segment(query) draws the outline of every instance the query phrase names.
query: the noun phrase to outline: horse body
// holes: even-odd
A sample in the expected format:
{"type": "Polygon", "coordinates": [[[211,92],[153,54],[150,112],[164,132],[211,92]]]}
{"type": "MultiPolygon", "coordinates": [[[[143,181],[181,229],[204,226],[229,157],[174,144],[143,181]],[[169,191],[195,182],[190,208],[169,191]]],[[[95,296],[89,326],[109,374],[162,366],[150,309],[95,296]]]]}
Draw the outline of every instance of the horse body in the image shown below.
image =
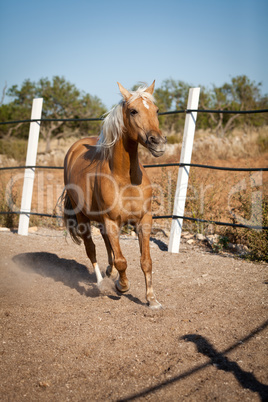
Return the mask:
{"type": "Polygon", "coordinates": [[[152,263],[150,255],[149,244],[152,222],[151,204],[152,188],[148,177],[138,158],[138,144],[140,143],[149,149],[153,155],[158,156],[162,155],[164,151],[166,140],[159,129],[157,109],[153,102],[154,82],[149,88],[130,93],[119,84],[123,100],[105,119],[102,132],[99,138],[90,138],[82,139],[73,144],[65,157],[64,174],[66,192],[65,205],[65,222],[74,240],[78,242],[80,237],[84,242],[87,254],[95,269],[98,283],[102,282],[102,277],[96,259],[95,247],[90,234],[90,221],[97,221],[100,225],[101,231],[107,249],[109,265],[106,273],[115,277],[119,272],[119,278],[116,283],[117,289],[122,292],[129,290],[129,282],[126,275],[127,262],[122,253],[119,242],[120,228],[127,223],[135,224],[138,235],[141,253],[141,267],[145,275],[146,291],[146,297],[150,307],[155,308],[161,307],[154,295],[152,284],[152,263]]]}
{"type": "Polygon", "coordinates": [[[93,137],[80,140],[75,143],[70,149],[65,159],[65,186],[69,187],[68,192],[75,206],[81,204],[81,212],[91,220],[101,223],[107,218],[118,221],[121,226],[131,221],[136,224],[149,210],[152,191],[150,181],[143,166],[135,161],[130,161],[123,152],[118,152],[119,147],[124,149],[122,138],[115,146],[115,153],[124,156],[112,164],[106,160],[99,162],[97,157],[96,146],[97,139],[93,137]]]}

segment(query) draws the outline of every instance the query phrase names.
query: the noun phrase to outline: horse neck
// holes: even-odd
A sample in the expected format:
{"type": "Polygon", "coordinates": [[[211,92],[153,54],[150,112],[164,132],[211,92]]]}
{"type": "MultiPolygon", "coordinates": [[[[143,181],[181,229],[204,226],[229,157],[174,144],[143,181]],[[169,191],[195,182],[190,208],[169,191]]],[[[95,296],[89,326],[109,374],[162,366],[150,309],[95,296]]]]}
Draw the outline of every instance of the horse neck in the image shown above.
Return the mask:
{"type": "Polygon", "coordinates": [[[136,184],[136,185],[141,183],[142,173],[139,165],[138,150],[138,143],[134,141],[128,139],[127,133],[121,137],[114,146],[113,155],[110,164],[111,169],[113,174],[120,178],[124,181],[126,180],[131,182],[131,184],[136,184]]]}

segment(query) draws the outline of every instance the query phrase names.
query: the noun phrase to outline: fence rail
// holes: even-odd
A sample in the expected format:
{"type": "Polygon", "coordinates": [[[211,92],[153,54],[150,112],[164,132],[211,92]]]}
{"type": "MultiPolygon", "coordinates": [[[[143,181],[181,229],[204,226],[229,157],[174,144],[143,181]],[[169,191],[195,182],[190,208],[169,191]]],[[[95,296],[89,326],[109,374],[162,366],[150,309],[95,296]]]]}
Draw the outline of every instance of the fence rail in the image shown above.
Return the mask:
{"type": "MultiPolygon", "coordinates": [[[[177,167],[175,166],[182,167],[186,166],[193,167],[206,168],[214,170],[236,171],[246,172],[261,171],[268,171],[268,168],[241,168],[223,167],[207,165],[198,164],[186,163],[164,163],[162,164],[155,164],[143,165],[144,168],[148,168],[169,167],[177,167]]],[[[6,170],[27,169],[25,168],[34,169],[56,169],[60,170],[64,169],[64,167],[58,166],[45,166],[37,165],[35,166],[20,166],[6,167],[2,167],[1,166],[0,171],[6,170]]]]}
{"type": "MultiPolygon", "coordinates": [[[[225,226],[241,228],[259,229],[268,230],[268,227],[264,226],[254,226],[224,222],[219,221],[207,220],[198,218],[194,218],[186,216],[170,215],[154,215],[152,219],[182,219],[197,222],[204,223],[215,224],[219,226],[225,226]]],[[[197,164],[175,163],[163,163],[165,164],[145,165],[144,164],[144,168],[148,168],[169,167],[177,166],[181,167],[186,166],[204,168],[221,170],[234,171],[249,171],[247,172],[256,171],[268,171],[268,168],[239,168],[223,167],[203,165],[197,164]]],[[[5,211],[0,213],[0,215],[16,214],[19,215],[23,214],[26,215],[40,216],[60,219],[64,218],[60,215],[39,213],[35,212],[9,211],[5,211]]],[[[8,167],[0,168],[0,171],[6,170],[23,169],[29,168],[34,169],[56,169],[63,170],[63,167],[49,166],[42,166],[24,166],[8,167]]]]}
{"type": "MultiPolygon", "coordinates": [[[[268,171],[268,168],[242,168],[222,167],[188,163],[166,163],[162,164],[143,165],[145,168],[168,167],[176,166],[181,167],[187,167],[185,166],[212,169],[217,170],[249,172],[258,171],[268,171]]],[[[267,113],[268,109],[248,110],[224,110],[202,109],[183,109],[181,110],[177,110],[159,113],[159,116],[177,114],[183,113],[188,114],[193,112],[204,113],[213,113],[236,114],[244,114],[267,113]]],[[[216,224],[217,225],[244,228],[268,230],[268,227],[258,226],[253,226],[208,220],[184,216],[172,215],[163,215],[161,216],[153,216],[153,219],[183,219],[196,222],[216,224]]],[[[38,122],[54,122],[58,121],[67,122],[102,121],[105,117],[101,117],[97,118],[72,118],[58,119],[50,118],[30,119],[10,121],[0,122],[0,125],[38,122]]],[[[12,211],[1,211],[0,215],[7,215],[9,214],[43,216],[53,218],[62,219],[62,216],[53,214],[45,214],[34,212],[12,211]]],[[[32,166],[1,167],[0,171],[8,170],[23,169],[63,169],[63,167],[49,166],[38,166],[34,165],[32,166]]]]}
{"type": "MultiPolygon", "coordinates": [[[[194,112],[203,113],[213,113],[236,114],[248,114],[263,113],[267,113],[268,109],[245,110],[225,110],[203,109],[180,109],[182,110],[177,110],[157,113],[159,116],[177,114],[181,114],[185,113],[185,114],[194,112]]],[[[0,125],[13,124],[23,123],[40,122],[60,122],[58,121],[67,122],[77,122],[82,121],[80,122],[91,121],[104,121],[104,116],[96,118],[49,118],[31,119],[27,119],[11,121],[0,122],[0,125]]]]}
{"type": "MultiPolygon", "coordinates": [[[[191,221],[196,222],[204,223],[213,224],[220,226],[224,226],[242,228],[261,230],[268,230],[268,227],[264,226],[253,225],[233,224],[231,223],[218,221],[208,220],[198,218],[194,218],[186,216],[170,215],[153,215],[152,219],[182,219],[191,221]]],[[[12,211],[8,212],[6,211],[4,212],[0,212],[0,215],[5,215],[14,214],[19,215],[40,216],[58,219],[63,219],[63,215],[48,214],[33,212],[12,211]]]]}

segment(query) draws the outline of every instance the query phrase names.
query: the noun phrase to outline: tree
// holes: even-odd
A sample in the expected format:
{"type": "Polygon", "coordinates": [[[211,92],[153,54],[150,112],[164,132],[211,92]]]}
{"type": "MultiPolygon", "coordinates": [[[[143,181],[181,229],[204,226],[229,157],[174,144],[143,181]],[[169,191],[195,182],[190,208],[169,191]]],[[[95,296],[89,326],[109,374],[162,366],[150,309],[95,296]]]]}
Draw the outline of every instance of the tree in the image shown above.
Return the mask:
{"type": "MultiPolygon", "coordinates": [[[[19,91],[17,85],[13,86],[6,92],[6,85],[3,91],[2,99],[0,109],[0,121],[14,121],[26,119],[29,119],[29,111],[31,107],[29,100],[30,96],[34,97],[34,88],[32,84],[28,79],[23,87],[23,90],[19,100],[18,95],[19,91]],[[4,102],[5,94],[7,93],[8,96],[16,97],[12,102],[5,104],[4,102]],[[28,100],[27,98],[27,94],[29,94],[28,100]]],[[[19,123],[11,125],[0,125],[0,138],[9,139],[16,133],[17,136],[21,138],[28,135],[29,130],[28,130],[27,126],[22,123],[19,123]]]]}
{"type": "MultiPolygon", "coordinates": [[[[16,84],[7,91],[7,95],[15,98],[10,104],[0,106],[0,120],[21,120],[29,118],[33,98],[41,96],[44,100],[42,114],[42,118],[58,119],[73,118],[89,118],[103,115],[106,111],[105,107],[97,97],[93,97],[89,94],[81,93],[74,85],[67,81],[62,77],[56,76],[52,78],[52,82],[45,78],[40,79],[37,84],[29,80],[25,80],[20,89],[16,84]]],[[[69,134],[77,134],[80,127],[83,135],[90,135],[95,127],[94,123],[86,122],[69,122],[55,121],[53,122],[43,122],[41,126],[40,133],[46,142],[46,152],[50,152],[50,147],[51,139],[63,137],[69,134]]],[[[20,124],[8,129],[1,125],[1,136],[7,138],[15,135],[25,137],[28,135],[24,124],[23,129],[20,124]]]]}
{"type": "MultiPolygon", "coordinates": [[[[188,96],[191,85],[182,81],[176,81],[172,79],[169,79],[164,81],[160,88],[155,91],[157,103],[161,111],[168,111],[179,110],[183,111],[187,109],[188,96]]],[[[185,113],[177,114],[162,116],[160,118],[161,128],[166,130],[170,132],[174,131],[177,132],[183,131],[184,124],[185,120],[185,113]]],[[[207,114],[200,113],[198,117],[198,127],[203,128],[207,128],[209,124],[207,114]]],[[[203,103],[207,103],[207,102],[210,97],[205,87],[201,87],[200,95],[200,99],[203,103]]]]}
{"type": "MultiPolygon", "coordinates": [[[[265,98],[262,98],[261,93],[261,83],[256,84],[255,82],[250,80],[247,76],[243,75],[241,76],[233,77],[230,83],[226,83],[220,87],[216,87],[214,84],[212,91],[208,92],[207,98],[200,99],[200,106],[205,109],[209,108],[219,110],[235,110],[233,111],[254,110],[260,108],[260,104],[265,108],[265,98]]],[[[223,137],[228,132],[232,130],[239,125],[249,126],[253,125],[256,126],[265,121],[265,117],[261,116],[257,114],[243,115],[243,118],[240,114],[209,113],[210,127],[215,130],[217,135],[223,137]]]]}
{"type": "MultiPolygon", "coordinates": [[[[19,120],[23,119],[22,114],[14,104],[13,101],[12,103],[6,104],[2,104],[0,107],[0,121],[4,122],[5,121],[19,120]]],[[[21,126],[21,130],[22,128],[23,123],[16,123],[18,124],[6,125],[1,125],[0,128],[0,138],[9,139],[15,131],[16,132],[21,126]]],[[[29,113],[28,115],[27,119],[28,117],[29,119],[29,113]]],[[[24,130],[26,133],[25,129],[24,130]]]]}
{"type": "MultiPolygon", "coordinates": [[[[188,93],[190,85],[182,81],[176,81],[172,79],[166,79],[162,84],[160,88],[156,89],[155,93],[155,97],[158,105],[161,112],[166,112],[174,110],[185,110],[187,106],[188,93]]],[[[184,114],[171,114],[173,115],[160,116],[160,122],[161,128],[167,131],[179,131],[183,129],[184,121],[184,114]]]]}
{"type": "MultiPolygon", "coordinates": [[[[237,111],[242,110],[268,109],[268,97],[261,95],[261,83],[256,83],[244,75],[231,78],[231,83],[226,83],[218,87],[214,85],[211,90],[201,86],[199,105],[199,109],[229,110],[233,110],[237,111]]],[[[235,127],[242,126],[246,128],[257,127],[268,123],[268,118],[267,114],[246,114],[242,115],[238,114],[212,113],[199,113],[198,118],[198,127],[204,129],[211,128],[219,136],[223,136],[228,132],[232,131],[235,127]]],[[[182,81],[176,81],[172,79],[168,79],[162,82],[161,87],[156,89],[155,95],[160,111],[185,110],[187,106],[187,102],[190,85],[182,81]]],[[[182,130],[184,125],[185,114],[173,114],[159,117],[161,128],[169,132],[175,131],[177,132],[182,130]]]]}
{"type": "MultiPolygon", "coordinates": [[[[103,116],[106,110],[100,99],[80,91],[72,84],[61,77],[55,76],[51,81],[46,78],[42,78],[36,83],[25,79],[20,89],[16,84],[7,91],[7,95],[12,97],[13,101],[7,104],[1,103],[0,108],[0,121],[29,119],[33,97],[44,97],[42,117],[59,119],[66,118],[86,118],[103,116]]],[[[268,95],[261,96],[261,84],[250,80],[247,76],[243,75],[232,78],[230,83],[225,83],[221,86],[214,86],[210,89],[201,86],[199,108],[205,109],[228,110],[268,109],[268,95]]],[[[211,128],[219,137],[224,135],[240,125],[246,128],[261,126],[268,123],[268,114],[247,114],[243,115],[219,113],[198,113],[198,127],[204,129],[211,128]]],[[[155,90],[156,102],[161,112],[186,109],[190,85],[182,81],[177,81],[170,78],[162,82],[161,86],[155,90]]],[[[99,122],[67,122],[58,121],[54,122],[42,122],[40,134],[46,140],[46,151],[50,151],[50,143],[52,138],[58,138],[70,135],[88,136],[100,131],[99,122]]],[[[159,116],[160,125],[161,129],[169,133],[182,131],[185,119],[185,113],[159,116]]],[[[0,138],[9,139],[13,137],[28,138],[28,128],[26,124],[19,123],[15,125],[0,125],[0,138]]],[[[6,88],[4,88],[2,99],[3,100],[6,88]]],[[[134,85],[133,90],[138,88],[134,85]]]]}

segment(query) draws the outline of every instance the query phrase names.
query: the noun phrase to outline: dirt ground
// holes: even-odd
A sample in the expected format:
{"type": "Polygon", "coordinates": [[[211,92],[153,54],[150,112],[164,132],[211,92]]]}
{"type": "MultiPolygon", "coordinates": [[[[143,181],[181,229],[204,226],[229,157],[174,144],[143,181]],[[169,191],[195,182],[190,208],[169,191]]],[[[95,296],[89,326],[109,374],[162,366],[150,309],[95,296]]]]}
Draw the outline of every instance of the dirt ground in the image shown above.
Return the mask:
{"type": "MultiPolygon", "coordinates": [[[[139,266],[138,240],[132,236],[122,236],[121,245],[128,262],[128,275],[131,282],[131,290],[124,295],[119,295],[115,290],[112,280],[105,278],[101,292],[97,287],[94,273],[88,262],[83,246],[77,246],[60,231],[40,229],[26,237],[9,232],[0,232],[0,315],[1,329],[0,352],[0,401],[124,401],[137,400],[160,401],[249,401],[268,400],[267,376],[267,309],[266,304],[267,264],[248,262],[228,254],[216,255],[207,248],[182,242],[180,255],[167,253],[167,237],[153,237],[151,243],[155,292],[164,309],[156,312],[150,310],[145,303],[145,288],[143,275],[139,266]]],[[[101,237],[96,235],[94,239],[97,246],[99,264],[104,273],[106,267],[106,252],[101,237]]]]}

